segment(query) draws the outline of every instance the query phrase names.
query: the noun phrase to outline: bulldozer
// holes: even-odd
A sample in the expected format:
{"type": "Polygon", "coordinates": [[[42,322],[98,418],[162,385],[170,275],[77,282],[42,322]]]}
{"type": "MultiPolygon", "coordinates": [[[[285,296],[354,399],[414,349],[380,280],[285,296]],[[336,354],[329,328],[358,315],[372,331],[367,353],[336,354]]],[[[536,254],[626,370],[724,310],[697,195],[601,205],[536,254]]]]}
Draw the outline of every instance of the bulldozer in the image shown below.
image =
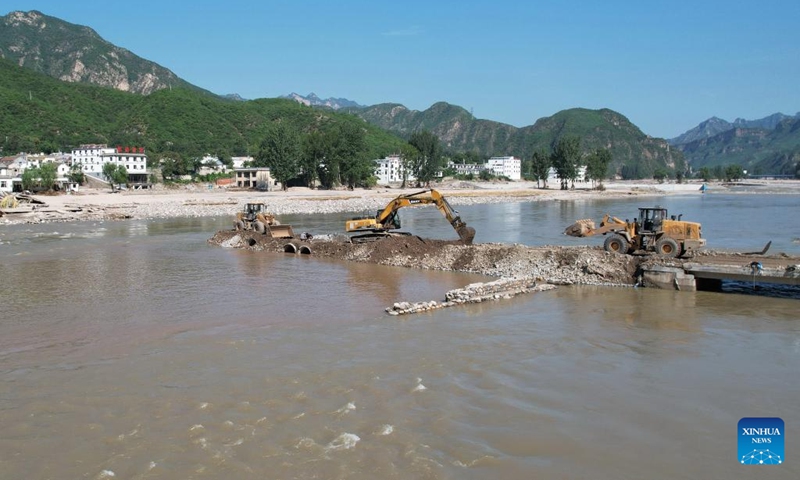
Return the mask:
{"type": "Polygon", "coordinates": [[[382,209],[377,211],[375,216],[367,215],[346,220],[345,231],[358,234],[350,237],[352,242],[359,243],[396,235],[408,235],[408,233],[392,231],[401,228],[399,212],[401,208],[410,206],[434,204],[437,208],[456,231],[462,243],[466,245],[471,245],[476,233],[474,228],[468,226],[461,219],[458,213],[438,191],[431,189],[399,196],[392,200],[382,209]]]}
{"type": "Polygon", "coordinates": [[[677,216],[669,216],[667,209],[656,206],[639,208],[639,217],[632,222],[605,214],[598,228],[591,219],[579,220],[567,228],[564,233],[569,236],[584,237],[599,235],[608,235],[604,243],[604,249],[611,253],[630,254],[640,251],[658,254],[667,257],[677,258],[704,246],[707,242],[702,237],[701,223],[681,221],[682,214],[677,216]]]}
{"type": "Polygon", "coordinates": [[[261,202],[253,202],[245,204],[242,211],[237,213],[234,222],[234,230],[239,231],[255,231],[259,233],[268,235],[274,238],[293,238],[294,234],[291,225],[281,225],[274,215],[268,211],[265,203],[261,202]]]}

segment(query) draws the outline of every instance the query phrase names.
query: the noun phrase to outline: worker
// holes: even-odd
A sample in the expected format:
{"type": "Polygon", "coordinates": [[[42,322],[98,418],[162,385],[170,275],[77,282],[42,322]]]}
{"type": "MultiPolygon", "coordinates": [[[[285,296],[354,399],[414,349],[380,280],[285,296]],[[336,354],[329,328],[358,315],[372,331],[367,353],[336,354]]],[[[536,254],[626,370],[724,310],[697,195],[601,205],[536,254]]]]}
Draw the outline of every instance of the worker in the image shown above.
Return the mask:
{"type": "Polygon", "coordinates": [[[763,265],[760,263],[762,262],[754,261],[750,263],[751,274],[756,275],[761,275],[761,274],[763,270],[763,265]]]}

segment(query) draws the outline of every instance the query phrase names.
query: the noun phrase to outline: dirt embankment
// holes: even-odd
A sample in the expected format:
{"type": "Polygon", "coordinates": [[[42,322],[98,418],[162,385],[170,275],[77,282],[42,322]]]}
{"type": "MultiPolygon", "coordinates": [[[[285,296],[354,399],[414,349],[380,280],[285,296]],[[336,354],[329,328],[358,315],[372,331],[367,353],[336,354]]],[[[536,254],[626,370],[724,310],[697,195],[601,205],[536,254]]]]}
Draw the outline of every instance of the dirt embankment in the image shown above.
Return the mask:
{"type": "Polygon", "coordinates": [[[426,269],[476,273],[494,277],[527,277],[553,284],[632,285],[636,283],[636,273],[642,257],[611,254],[598,248],[588,247],[563,247],[559,246],[535,247],[513,244],[480,244],[467,246],[451,241],[424,239],[417,236],[392,237],[368,243],[352,244],[340,239],[321,240],[316,238],[310,241],[274,239],[250,232],[219,231],[208,241],[214,245],[263,251],[284,252],[286,244],[293,243],[299,251],[300,246],[310,247],[311,255],[352,261],[426,269]]]}
{"type": "Polygon", "coordinates": [[[702,249],[693,258],[673,259],[649,255],[622,255],[605,252],[601,247],[577,247],[551,246],[533,247],[516,244],[487,243],[466,246],[454,241],[427,239],[412,235],[392,237],[373,242],[357,244],[348,243],[345,235],[325,239],[317,237],[309,241],[296,239],[274,239],[252,232],[218,231],[208,242],[214,245],[260,251],[284,252],[285,246],[291,242],[298,251],[302,245],[308,247],[312,255],[343,260],[415,268],[476,273],[494,277],[528,277],[555,284],[618,285],[635,285],[642,267],[657,265],[681,267],[688,263],[719,266],[746,267],[753,262],[760,262],[765,269],[783,269],[790,265],[800,264],[800,258],[783,254],[769,255],[751,255],[702,249]]]}
{"type": "Polygon", "coordinates": [[[391,237],[368,243],[352,244],[345,235],[325,239],[316,237],[311,240],[287,239],[275,239],[252,232],[219,231],[208,242],[223,247],[273,252],[296,252],[342,260],[415,268],[476,273],[499,278],[492,281],[470,285],[448,292],[445,299],[413,303],[399,301],[385,310],[392,315],[416,313],[463,304],[508,298],[519,294],[545,290],[558,285],[580,284],[585,285],[632,286],[639,283],[642,270],[655,265],[681,267],[686,263],[747,268],[753,261],[780,272],[794,265],[800,272],[800,257],[790,257],[784,254],[769,256],[710,251],[700,251],[694,258],[674,259],[650,255],[623,255],[606,252],[600,247],[575,247],[553,246],[533,247],[515,244],[492,244],[462,245],[457,242],[428,239],[410,235],[391,237]]]}

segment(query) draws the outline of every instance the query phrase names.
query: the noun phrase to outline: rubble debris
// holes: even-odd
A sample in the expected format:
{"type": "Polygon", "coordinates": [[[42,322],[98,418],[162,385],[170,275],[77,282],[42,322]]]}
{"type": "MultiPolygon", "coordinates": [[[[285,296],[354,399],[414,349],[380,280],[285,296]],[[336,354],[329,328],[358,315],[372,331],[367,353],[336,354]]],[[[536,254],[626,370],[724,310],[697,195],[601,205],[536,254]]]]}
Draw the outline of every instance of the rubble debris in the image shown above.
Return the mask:
{"type": "Polygon", "coordinates": [[[384,311],[393,316],[418,313],[460,305],[511,298],[522,293],[538,292],[558,288],[554,285],[546,284],[537,284],[537,279],[528,277],[526,278],[503,278],[488,282],[470,284],[463,288],[448,291],[445,295],[445,300],[438,302],[434,300],[426,302],[398,302],[384,311]]]}

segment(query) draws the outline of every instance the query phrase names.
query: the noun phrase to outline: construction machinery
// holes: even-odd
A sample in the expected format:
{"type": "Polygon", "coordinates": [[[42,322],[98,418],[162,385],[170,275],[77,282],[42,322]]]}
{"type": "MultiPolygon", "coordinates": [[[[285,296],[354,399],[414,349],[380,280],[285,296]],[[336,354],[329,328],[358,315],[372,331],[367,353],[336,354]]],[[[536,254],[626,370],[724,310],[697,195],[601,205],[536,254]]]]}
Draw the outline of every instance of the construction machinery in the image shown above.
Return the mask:
{"type": "Polygon", "coordinates": [[[604,243],[604,249],[609,252],[624,254],[639,251],[654,253],[669,257],[678,257],[704,246],[706,241],[702,236],[700,223],[684,221],[681,220],[682,215],[668,217],[668,210],[657,206],[652,208],[639,208],[639,217],[632,222],[605,214],[598,228],[591,219],[579,220],[565,230],[565,234],[576,237],[585,237],[597,235],[608,235],[604,243]]]}
{"type": "Polygon", "coordinates": [[[265,203],[261,202],[252,202],[246,204],[241,212],[238,212],[234,221],[234,230],[239,231],[255,231],[259,233],[268,235],[274,238],[293,238],[294,234],[291,225],[281,225],[274,215],[268,211],[265,203]]]}
{"type": "Polygon", "coordinates": [[[345,231],[362,234],[351,236],[351,241],[358,243],[382,238],[387,236],[408,234],[400,232],[391,232],[402,227],[399,215],[399,210],[404,207],[433,204],[440,211],[457,233],[462,243],[471,245],[476,232],[474,228],[468,226],[461,219],[458,213],[438,191],[431,189],[427,189],[419,192],[398,196],[390,202],[374,216],[367,216],[355,218],[346,221],[345,231]]]}

